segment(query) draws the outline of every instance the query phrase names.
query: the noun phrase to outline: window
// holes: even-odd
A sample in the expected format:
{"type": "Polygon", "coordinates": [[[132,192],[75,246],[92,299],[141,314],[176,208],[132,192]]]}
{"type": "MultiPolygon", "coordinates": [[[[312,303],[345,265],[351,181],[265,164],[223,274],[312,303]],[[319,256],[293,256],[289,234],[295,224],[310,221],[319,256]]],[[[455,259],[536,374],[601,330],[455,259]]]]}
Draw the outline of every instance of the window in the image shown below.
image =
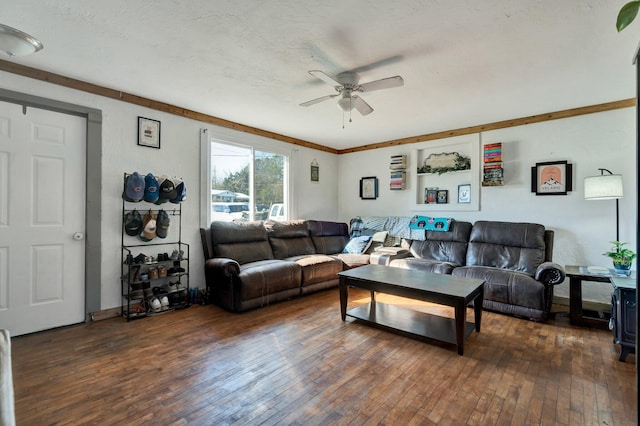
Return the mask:
{"type": "Polygon", "coordinates": [[[287,192],[288,156],[280,153],[270,152],[252,147],[217,141],[211,141],[210,145],[211,159],[210,167],[211,171],[210,181],[211,185],[211,220],[226,221],[287,220],[287,192]],[[275,207],[277,214],[272,216],[271,212],[275,207]]]}

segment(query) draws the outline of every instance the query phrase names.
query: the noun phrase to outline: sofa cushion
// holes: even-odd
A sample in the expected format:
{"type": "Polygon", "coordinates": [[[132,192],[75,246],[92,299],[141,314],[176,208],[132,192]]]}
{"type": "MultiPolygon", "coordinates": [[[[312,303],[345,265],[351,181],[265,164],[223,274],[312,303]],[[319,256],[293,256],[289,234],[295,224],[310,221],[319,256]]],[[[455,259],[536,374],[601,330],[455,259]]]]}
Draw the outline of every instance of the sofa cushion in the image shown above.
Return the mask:
{"type": "Polygon", "coordinates": [[[265,222],[264,226],[267,230],[269,240],[275,259],[284,259],[294,256],[315,254],[316,252],[305,221],[300,220],[296,221],[278,222],[271,221],[265,222]]]}
{"type": "Polygon", "coordinates": [[[215,256],[228,258],[236,260],[241,265],[247,263],[262,260],[275,259],[270,244],[268,240],[267,231],[261,222],[226,222],[214,221],[211,225],[211,230],[212,248],[215,256]]]}
{"type": "Polygon", "coordinates": [[[472,227],[471,223],[455,221],[450,225],[449,231],[426,231],[425,241],[413,240],[410,249],[412,256],[440,262],[447,262],[457,266],[464,265],[466,261],[467,247],[472,227]]]}
{"type": "Polygon", "coordinates": [[[239,283],[239,292],[240,300],[244,301],[263,297],[268,298],[269,293],[275,293],[283,291],[299,289],[302,276],[302,268],[297,263],[289,261],[272,259],[247,263],[240,265],[240,273],[236,276],[239,283]]]}
{"type": "Polygon", "coordinates": [[[370,246],[372,241],[372,237],[363,235],[358,237],[353,237],[349,240],[344,249],[342,253],[359,254],[363,254],[370,246]]]}
{"type": "Polygon", "coordinates": [[[349,240],[349,236],[347,224],[345,223],[311,220],[307,220],[307,225],[314,245],[317,253],[322,254],[334,254],[341,253],[349,240]]]}
{"type": "Polygon", "coordinates": [[[545,259],[545,229],[543,225],[528,223],[478,221],[472,227],[466,259],[466,265],[476,265],[493,267],[524,272],[530,275],[534,274],[537,268],[545,259]]]}
{"type": "Polygon", "coordinates": [[[294,262],[300,266],[302,270],[302,277],[301,286],[303,287],[320,282],[332,280],[339,278],[337,274],[343,270],[343,264],[341,260],[335,257],[321,254],[314,254],[316,255],[294,256],[285,260],[294,262]]]}

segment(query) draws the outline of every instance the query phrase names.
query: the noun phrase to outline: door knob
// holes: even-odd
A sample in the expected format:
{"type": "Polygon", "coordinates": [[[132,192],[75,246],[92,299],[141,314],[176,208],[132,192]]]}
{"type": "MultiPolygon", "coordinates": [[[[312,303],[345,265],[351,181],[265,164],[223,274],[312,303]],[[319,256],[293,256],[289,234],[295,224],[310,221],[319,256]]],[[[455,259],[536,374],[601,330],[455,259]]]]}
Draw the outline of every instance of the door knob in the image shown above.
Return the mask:
{"type": "Polygon", "coordinates": [[[73,239],[77,241],[83,240],[84,238],[84,234],[81,232],[77,232],[73,234],[73,239]]]}

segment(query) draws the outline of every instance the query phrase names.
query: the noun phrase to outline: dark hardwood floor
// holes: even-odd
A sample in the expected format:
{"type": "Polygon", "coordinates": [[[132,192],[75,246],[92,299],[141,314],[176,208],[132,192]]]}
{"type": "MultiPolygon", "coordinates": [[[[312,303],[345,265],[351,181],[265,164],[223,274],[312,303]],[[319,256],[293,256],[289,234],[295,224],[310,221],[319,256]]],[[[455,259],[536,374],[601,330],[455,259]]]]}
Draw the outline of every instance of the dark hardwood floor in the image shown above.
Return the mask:
{"type": "MultiPolygon", "coordinates": [[[[242,314],[232,314],[213,306],[198,306],[128,323],[118,318],[12,338],[12,346],[17,425],[59,424],[246,425],[330,425],[444,425],[537,424],[554,425],[619,425],[636,424],[635,354],[628,357],[625,363],[618,361],[618,347],[613,345],[610,331],[569,326],[567,314],[543,324],[489,312],[483,313],[482,332],[472,333],[465,344],[464,356],[458,356],[455,347],[407,338],[348,319],[346,323],[341,321],[337,288],[242,314]]],[[[450,308],[381,295],[376,299],[452,316],[450,308]]],[[[351,289],[349,307],[368,301],[368,293],[351,289]]]]}

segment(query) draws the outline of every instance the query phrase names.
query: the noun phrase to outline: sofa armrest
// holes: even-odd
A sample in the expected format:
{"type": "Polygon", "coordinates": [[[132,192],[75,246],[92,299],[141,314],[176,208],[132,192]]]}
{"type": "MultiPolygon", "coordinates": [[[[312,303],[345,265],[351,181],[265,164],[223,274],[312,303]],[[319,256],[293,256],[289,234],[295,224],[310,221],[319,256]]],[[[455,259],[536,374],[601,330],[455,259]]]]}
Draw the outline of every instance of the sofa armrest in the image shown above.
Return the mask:
{"type": "Polygon", "coordinates": [[[534,277],[536,280],[541,282],[546,285],[556,285],[562,283],[564,280],[566,275],[563,267],[557,263],[551,262],[545,262],[540,264],[536,270],[534,277]]]}
{"type": "Polygon", "coordinates": [[[212,258],[205,261],[205,272],[210,271],[221,277],[232,277],[239,274],[240,270],[239,263],[235,260],[227,258],[212,258]]]}
{"type": "Polygon", "coordinates": [[[238,300],[237,289],[234,288],[234,282],[240,271],[240,266],[238,262],[232,259],[226,258],[213,258],[205,261],[204,265],[206,286],[209,294],[209,303],[213,303],[233,311],[237,309],[236,302],[238,300]]]}

